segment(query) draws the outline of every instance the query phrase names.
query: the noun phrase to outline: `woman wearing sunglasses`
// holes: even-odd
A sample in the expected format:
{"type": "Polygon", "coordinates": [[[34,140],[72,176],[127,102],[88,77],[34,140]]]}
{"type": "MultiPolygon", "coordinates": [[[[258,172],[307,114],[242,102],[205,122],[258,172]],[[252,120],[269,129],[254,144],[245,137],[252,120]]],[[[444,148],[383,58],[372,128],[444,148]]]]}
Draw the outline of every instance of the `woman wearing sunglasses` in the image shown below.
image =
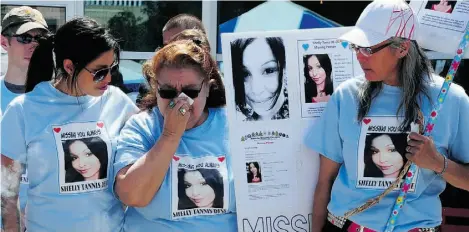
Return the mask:
{"type": "MultiPolygon", "coordinates": [[[[120,89],[109,85],[112,71],[118,68],[120,50],[117,42],[106,30],[93,20],[85,18],[74,18],[58,29],[56,35],[38,39],[39,44],[32,56],[28,72],[26,86],[26,95],[15,98],[1,120],[2,144],[1,149],[2,161],[2,181],[9,186],[2,195],[2,201],[16,201],[21,162],[28,164],[29,183],[26,224],[28,231],[74,231],[111,232],[122,231],[124,213],[122,205],[111,193],[108,180],[116,144],[116,137],[127,119],[139,110],[120,89]],[[95,172],[95,166],[108,172],[95,178],[83,178],[77,181],[69,181],[68,163],[72,163],[78,175],[89,176],[95,172]],[[107,158],[97,159],[93,154],[107,154],[107,158]],[[65,146],[69,141],[88,141],[88,143],[75,143],[65,146]]],[[[6,228],[16,228],[16,209],[12,207],[1,210],[6,228]]]]}
{"type": "MultiPolygon", "coordinates": [[[[417,165],[417,172],[409,174],[413,184],[403,186],[408,189],[407,200],[399,214],[398,220],[394,222],[394,231],[439,231],[442,217],[440,194],[444,189],[447,182],[458,188],[469,189],[468,167],[457,163],[469,164],[469,144],[465,141],[469,134],[469,99],[463,88],[455,84],[451,86],[436,122],[431,137],[421,135],[425,129],[425,122],[436,115],[432,110],[438,98],[444,79],[432,73],[431,65],[423,50],[416,41],[419,26],[417,17],[405,1],[397,0],[375,0],[367,6],[359,18],[355,27],[340,38],[350,43],[364,72],[364,76],[346,81],[333,93],[320,120],[314,124],[307,134],[305,142],[308,147],[321,154],[319,177],[314,196],[313,217],[313,232],[325,231],[329,232],[342,231],[384,231],[399,193],[399,187],[406,172],[405,167],[398,171],[400,175],[390,176],[370,176],[366,174],[367,134],[386,133],[407,138],[403,155],[417,165]],[[364,204],[369,201],[377,204],[370,207],[364,204]],[[388,187],[391,193],[383,194],[388,187]],[[396,183],[397,188],[392,187],[391,183],[396,183]]],[[[383,172],[390,172],[396,165],[390,162],[389,155],[396,152],[397,147],[391,140],[371,143],[373,158],[383,172]]]]}
{"type": "Polygon", "coordinates": [[[182,231],[205,232],[216,231],[237,232],[235,208],[234,188],[231,167],[231,159],[227,145],[227,129],[224,87],[215,62],[206,48],[193,40],[181,40],[170,43],[158,51],[152,59],[151,69],[144,70],[150,82],[151,90],[142,103],[142,112],[131,117],[120,133],[118,149],[114,166],[116,181],[114,192],[123,203],[130,206],[126,212],[124,230],[136,232],[159,231],[182,231]],[[188,201],[201,207],[179,207],[188,201]],[[178,178],[178,173],[191,173],[183,178],[178,178]],[[215,208],[212,204],[215,198],[218,203],[215,208]],[[190,199],[178,198],[183,195],[190,199]],[[216,189],[212,184],[219,183],[216,189]]]}

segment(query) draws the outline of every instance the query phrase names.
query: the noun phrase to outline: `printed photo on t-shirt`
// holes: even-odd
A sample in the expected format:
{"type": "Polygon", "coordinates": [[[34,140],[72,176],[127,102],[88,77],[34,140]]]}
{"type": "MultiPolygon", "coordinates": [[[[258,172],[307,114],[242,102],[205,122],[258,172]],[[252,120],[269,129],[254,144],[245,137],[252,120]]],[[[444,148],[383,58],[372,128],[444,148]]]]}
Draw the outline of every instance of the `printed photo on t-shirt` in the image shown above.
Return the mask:
{"type": "Polygon", "coordinates": [[[108,172],[109,158],[111,154],[112,150],[106,130],[105,126],[103,122],[90,122],[88,123],[74,123],[58,126],[53,126],[53,131],[55,136],[59,161],[59,169],[60,193],[64,194],[73,193],[80,193],[101,190],[107,188],[108,172]]]}
{"type": "MultiPolygon", "coordinates": [[[[368,117],[363,120],[358,151],[358,175],[357,188],[376,189],[386,189],[393,183],[402,171],[407,160],[405,156],[408,139],[408,134],[412,131],[418,131],[418,125],[414,124],[406,128],[402,128],[398,119],[394,116],[390,117],[368,117]]],[[[416,175],[415,174],[409,191],[415,191],[416,175]]],[[[396,189],[399,189],[405,177],[405,174],[400,183],[396,189]]]]}
{"type": "Polygon", "coordinates": [[[226,162],[225,156],[209,156],[198,158],[193,158],[188,156],[174,155],[172,163],[172,218],[176,219],[204,215],[227,214],[229,202],[229,187],[226,162]]]}

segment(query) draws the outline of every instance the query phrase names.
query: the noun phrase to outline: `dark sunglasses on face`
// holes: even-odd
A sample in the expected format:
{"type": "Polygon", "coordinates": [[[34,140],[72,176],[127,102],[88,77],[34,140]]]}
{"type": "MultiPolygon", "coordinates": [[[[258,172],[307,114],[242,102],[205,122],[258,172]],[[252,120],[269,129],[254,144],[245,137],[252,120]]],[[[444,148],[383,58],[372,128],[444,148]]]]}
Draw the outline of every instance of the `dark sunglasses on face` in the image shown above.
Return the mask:
{"type": "MultiPolygon", "coordinates": [[[[173,99],[177,97],[180,93],[174,88],[162,88],[158,87],[158,92],[161,98],[168,99],[173,99]]],[[[183,88],[181,92],[185,93],[187,96],[193,99],[197,98],[201,90],[202,90],[204,81],[201,83],[201,87],[198,89],[187,88],[183,88]]],[[[158,86],[160,86],[160,85],[157,81],[158,86]]]]}
{"type": "Polygon", "coordinates": [[[105,79],[105,78],[110,71],[111,73],[111,74],[116,71],[117,71],[118,67],[118,62],[114,62],[110,67],[98,70],[94,72],[90,71],[85,66],[84,69],[93,75],[93,81],[96,83],[100,82],[105,79]]]}
{"type": "Polygon", "coordinates": [[[34,36],[31,35],[26,33],[27,34],[15,35],[10,36],[12,37],[16,37],[16,40],[20,43],[25,44],[29,44],[34,41],[34,42],[38,42],[38,40],[42,37],[43,37],[42,35],[38,35],[34,36]]]}

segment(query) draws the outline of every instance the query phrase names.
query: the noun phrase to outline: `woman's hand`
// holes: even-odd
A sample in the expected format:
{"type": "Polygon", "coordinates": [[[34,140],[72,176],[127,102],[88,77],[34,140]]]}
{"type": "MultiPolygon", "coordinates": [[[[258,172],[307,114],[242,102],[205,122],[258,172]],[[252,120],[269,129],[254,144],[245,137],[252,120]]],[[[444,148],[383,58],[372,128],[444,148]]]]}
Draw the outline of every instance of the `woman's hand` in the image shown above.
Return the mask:
{"type": "Polygon", "coordinates": [[[169,104],[166,108],[164,118],[164,125],[162,135],[167,136],[173,138],[180,138],[186,129],[187,123],[190,117],[190,106],[186,98],[174,98],[169,104]]]}
{"type": "Polygon", "coordinates": [[[432,170],[436,172],[441,172],[444,166],[444,159],[442,155],[438,152],[434,144],[432,139],[423,135],[413,132],[412,131],[409,135],[408,147],[406,149],[406,157],[417,165],[418,167],[432,170]]]}

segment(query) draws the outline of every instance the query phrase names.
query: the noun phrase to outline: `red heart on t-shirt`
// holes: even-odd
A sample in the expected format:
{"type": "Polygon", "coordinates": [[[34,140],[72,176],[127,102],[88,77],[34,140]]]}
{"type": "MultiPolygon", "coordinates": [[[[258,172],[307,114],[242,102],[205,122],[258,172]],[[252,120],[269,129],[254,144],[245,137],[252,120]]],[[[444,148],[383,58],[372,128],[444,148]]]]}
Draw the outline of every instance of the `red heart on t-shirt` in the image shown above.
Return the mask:
{"type": "Polygon", "coordinates": [[[104,125],[104,123],[100,122],[96,124],[98,125],[97,126],[100,128],[102,128],[104,125]]]}
{"type": "Polygon", "coordinates": [[[176,156],[173,156],[173,159],[176,161],[178,161],[180,158],[176,156]]]}
{"type": "Polygon", "coordinates": [[[371,121],[371,119],[363,119],[363,121],[367,126],[371,121]]]}
{"type": "Polygon", "coordinates": [[[225,157],[220,157],[217,159],[221,162],[223,162],[225,159],[225,157]]]}
{"type": "Polygon", "coordinates": [[[53,128],[53,130],[57,133],[59,133],[61,130],[61,128],[53,128]]]}

